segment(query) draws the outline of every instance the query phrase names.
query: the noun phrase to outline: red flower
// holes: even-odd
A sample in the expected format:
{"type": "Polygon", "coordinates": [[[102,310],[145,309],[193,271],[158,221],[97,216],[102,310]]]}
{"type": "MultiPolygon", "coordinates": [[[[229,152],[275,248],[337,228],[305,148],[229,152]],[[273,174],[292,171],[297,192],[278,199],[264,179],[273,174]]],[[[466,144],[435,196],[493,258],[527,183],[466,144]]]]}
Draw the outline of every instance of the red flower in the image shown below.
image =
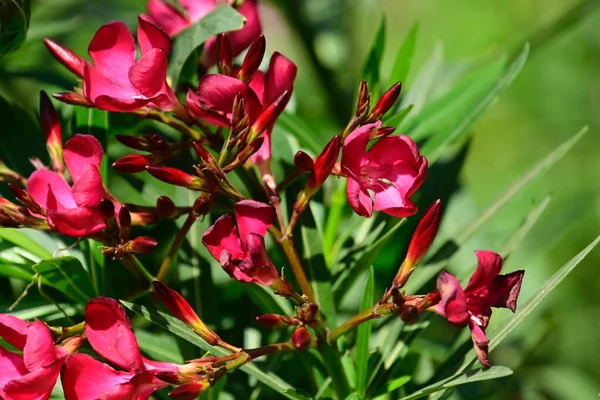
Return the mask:
{"type": "Polygon", "coordinates": [[[127,399],[140,400],[147,399],[153,392],[169,385],[155,376],[159,372],[180,372],[180,366],[171,363],[150,361],[143,357],[140,352],[137,341],[131,329],[130,321],[122,307],[113,299],[99,297],[91,300],[88,304],[85,311],[86,323],[86,335],[90,344],[97,354],[124,370],[117,370],[85,354],[76,354],[69,357],[64,365],[61,378],[66,399],[82,400],[109,399],[127,399]]]}
{"type": "Polygon", "coordinates": [[[279,279],[277,272],[266,253],[264,237],[268,228],[272,225],[274,218],[274,208],[266,204],[251,200],[242,200],[235,205],[235,220],[237,220],[237,229],[232,215],[223,215],[204,233],[202,241],[214,258],[219,261],[227,273],[236,280],[244,282],[254,282],[269,286],[279,279]]]}
{"type": "MultiPolygon", "coordinates": [[[[148,5],[148,13],[168,35],[174,36],[208,14],[219,3],[215,0],[178,0],[188,15],[183,15],[166,1],[162,0],[149,0],[148,5]]],[[[245,0],[238,10],[246,19],[246,23],[242,29],[228,33],[227,35],[232,47],[232,57],[239,55],[245,49],[260,35],[262,30],[258,12],[257,0],[245,0]]],[[[216,38],[212,37],[204,45],[205,59],[204,63],[208,66],[215,64],[217,59],[218,53],[216,42],[216,38]]]]}
{"type": "Polygon", "coordinates": [[[367,152],[367,146],[371,138],[371,134],[381,126],[381,122],[365,125],[351,132],[346,139],[343,148],[341,165],[343,174],[348,178],[347,191],[348,201],[356,213],[362,216],[371,217],[373,209],[397,217],[405,217],[415,214],[417,210],[410,197],[420,186],[424,180],[428,165],[426,157],[421,156],[415,143],[407,135],[381,137],[367,152]],[[369,192],[373,193],[372,200],[369,192]]]}
{"type": "Polygon", "coordinates": [[[39,321],[29,323],[7,314],[0,314],[0,337],[7,342],[22,352],[22,354],[15,353],[7,350],[0,346],[0,398],[7,399],[48,399],[60,373],[61,367],[68,354],[66,350],[59,346],[54,345],[49,328],[43,323],[39,321]]]}
{"type": "Polygon", "coordinates": [[[177,104],[177,99],[166,81],[167,67],[168,62],[167,57],[171,49],[171,41],[167,34],[155,24],[151,18],[145,15],[140,15],[137,35],[142,57],[136,61],[136,47],[133,37],[125,24],[119,21],[111,22],[99,28],[87,49],[94,64],[82,60],[67,49],[47,39],[46,45],[57,59],[71,70],[83,77],[83,93],[86,99],[100,109],[119,112],[129,112],[137,110],[148,105],[169,111],[177,104]]]}
{"type": "Polygon", "coordinates": [[[249,119],[249,124],[256,130],[265,131],[262,135],[264,139],[262,146],[251,158],[253,162],[257,163],[262,160],[270,160],[271,152],[270,133],[275,120],[283,110],[290,99],[297,70],[296,65],[277,51],[271,58],[267,74],[257,70],[248,84],[241,80],[230,76],[218,74],[208,74],[201,79],[196,93],[188,92],[187,105],[194,114],[210,123],[224,127],[230,127],[235,96],[241,95],[244,100],[244,107],[249,119]],[[270,121],[266,124],[262,123],[266,119],[270,121]],[[256,123],[261,127],[252,126],[256,123]]]}
{"type": "Polygon", "coordinates": [[[99,170],[104,151],[97,139],[90,135],[76,134],[65,145],[63,153],[65,163],[73,184],[71,187],[57,172],[44,169],[37,170],[29,178],[27,182],[27,190],[34,201],[46,210],[48,223],[54,229],[66,235],[75,237],[91,235],[105,228],[104,218],[99,210],[100,202],[106,197],[99,170]]]}
{"type": "Polygon", "coordinates": [[[444,271],[438,276],[437,289],[442,299],[435,307],[435,311],[445,318],[451,323],[460,327],[469,326],[477,355],[481,363],[485,366],[489,366],[488,353],[488,342],[485,331],[492,313],[492,307],[500,308],[507,308],[515,312],[524,272],[520,270],[504,275],[499,275],[502,265],[502,259],[499,254],[489,251],[476,251],[478,266],[464,291],[455,277],[444,271]]]}

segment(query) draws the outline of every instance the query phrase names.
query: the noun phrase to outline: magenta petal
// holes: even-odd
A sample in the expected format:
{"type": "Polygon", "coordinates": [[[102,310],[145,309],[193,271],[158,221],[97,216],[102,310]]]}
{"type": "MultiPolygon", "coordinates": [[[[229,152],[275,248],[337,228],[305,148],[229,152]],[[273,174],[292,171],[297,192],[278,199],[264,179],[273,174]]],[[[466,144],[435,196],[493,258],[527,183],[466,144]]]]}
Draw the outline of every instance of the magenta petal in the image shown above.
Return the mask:
{"type": "Polygon", "coordinates": [[[98,109],[103,110],[114,112],[130,112],[138,110],[144,107],[153,100],[152,99],[132,98],[120,98],[102,95],[101,95],[96,98],[94,103],[98,109]]]}
{"type": "Polygon", "coordinates": [[[129,70],[126,72],[124,81],[117,84],[100,73],[98,69],[86,63],[84,70],[84,74],[83,93],[87,100],[95,104],[98,108],[110,111],[130,111],[145,105],[149,100],[142,97],[135,89],[129,79],[129,70]]]}
{"type": "Polygon", "coordinates": [[[348,201],[350,205],[357,214],[364,217],[371,217],[373,208],[373,203],[368,191],[363,188],[360,183],[353,179],[348,176],[347,183],[347,187],[346,189],[348,201]]]}
{"type": "Polygon", "coordinates": [[[488,358],[488,352],[489,342],[483,329],[483,328],[478,325],[474,322],[470,321],[469,325],[471,330],[471,335],[475,350],[478,358],[482,365],[486,367],[490,367],[491,365],[488,358]]]}
{"type": "Polygon", "coordinates": [[[368,153],[371,159],[382,165],[392,165],[400,162],[404,162],[414,166],[419,156],[418,149],[415,143],[408,136],[402,135],[397,136],[389,136],[379,139],[371,148],[368,153]]]}
{"type": "Polygon", "coordinates": [[[48,213],[48,220],[53,228],[65,235],[73,237],[83,237],[91,235],[100,231],[105,228],[104,218],[98,209],[94,209],[82,207],[70,209],[65,209],[58,211],[53,211],[49,206],[48,213]]]}
{"type": "Polygon", "coordinates": [[[225,250],[235,258],[240,258],[244,256],[237,230],[234,224],[234,220],[232,216],[228,214],[222,216],[210,227],[205,232],[202,239],[203,244],[206,246],[210,253],[217,261],[221,261],[221,255],[225,250]]]}
{"type": "Polygon", "coordinates": [[[2,394],[2,389],[6,384],[23,376],[29,373],[23,362],[23,357],[21,354],[17,354],[7,350],[0,346],[0,371],[3,371],[0,374],[0,397],[2,394]]]}
{"type": "Polygon", "coordinates": [[[468,293],[477,291],[482,289],[489,285],[496,276],[500,273],[502,266],[502,257],[495,252],[478,250],[479,251],[475,251],[478,261],[477,267],[464,291],[468,293]]]}
{"type": "Polygon", "coordinates": [[[525,271],[521,270],[504,275],[499,275],[494,278],[488,288],[488,293],[487,297],[488,302],[491,307],[501,307],[510,309],[514,313],[516,310],[518,297],[520,292],[521,286],[525,271]]]}
{"type": "Polygon", "coordinates": [[[57,355],[49,328],[42,321],[34,321],[29,328],[27,336],[26,344],[23,351],[24,358],[24,362],[29,371],[33,371],[50,365],[57,360],[57,355]]]}
{"type": "Polygon", "coordinates": [[[237,273],[242,272],[254,282],[268,286],[272,284],[278,277],[277,271],[268,257],[265,246],[264,237],[254,233],[250,233],[248,236],[247,248],[252,260],[252,267],[249,269],[234,271],[234,276],[237,277],[237,273]]]}
{"type": "Polygon", "coordinates": [[[166,78],[167,68],[167,57],[163,50],[157,48],[153,48],[141,57],[132,67],[129,72],[130,83],[143,95],[147,97],[154,97],[162,88],[166,78]]]}
{"type": "MultiPolygon", "coordinates": [[[[265,106],[271,102],[265,100],[265,84],[266,74],[258,69],[253,75],[251,80],[248,85],[251,89],[256,95],[262,105],[265,106]]],[[[235,77],[239,71],[239,69],[233,71],[235,77]]]]}
{"type": "Polygon", "coordinates": [[[144,371],[144,367],[137,341],[132,331],[130,321],[123,309],[116,300],[103,297],[98,297],[91,300],[88,304],[85,311],[86,321],[86,327],[85,331],[90,344],[95,351],[104,358],[124,369],[134,372],[144,371]]]}
{"type": "Polygon", "coordinates": [[[377,128],[381,125],[381,122],[377,122],[372,124],[368,124],[356,129],[350,133],[344,142],[342,154],[341,164],[343,172],[347,176],[359,177],[361,174],[361,168],[368,160],[366,148],[369,141],[369,135],[372,129],[377,128]]]}
{"type": "Polygon", "coordinates": [[[169,86],[165,80],[162,87],[156,95],[156,96],[149,105],[153,106],[163,111],[170,111],[178,104],[178,100],[175,94],[170,86],[169,86]]]}
{"type": "Polygon", "coordinates": [[[123,22],[117,21],[113,21],[101,27],[96,33],[88,47],[88,52],[100,74],[121,87],[126,87],[128,83],[127,73],[133,64],[135,59],[136,51],[134,40],[128,28],[123,22]]]}
{"type": "Polygon", "coordinates": [[[161,372],[179,372],[179,365],[174,363],[166,362],[162,362],[150,360],[142,356],[142,361],[146,370],[148,371],[161,372]]]}
{"type": "Polygon", "coordinates": [[[179,0],[180,3],[188,13],[191,21],[195,22],[203,17],[209,13],[217,4],[217,0],[179,0]]]}
{"type": "Polygon", "coordinates": [[[24,349],[26,342],[26,337],[30,323],[8,314],[0,314],[0,337],[7,342],[20,350],[24,349]]]}
{"type": "Polygon", "coordinates": [[[44,169],[41,169],[34,172],[27,181],[27,190],[35,202],[44,208],[48,208],[47,202],[49,190],[51,188],[57,202],[61,204],[63,208],[74,208],[76,205],[71,192],[71,188],[63,178],[55,172],[44,169]]]}
{"type": "Polygon", "coordinates": [[[267,204],[252,200],[243,200],[238,202],[237,202],[234,208],[240,237],[243,244],[246,243],[248,235],[252,233],[264,236],[267,230],[273,223],[275,216],[274,208],[267,204]]]}
{"type": "Polygon", "coordinates": [[[83,171],[79,178],[73,186],[72,189],[72,194],[76,204],[80,207],[97,207],[104,197],[104,190],[100,173],[97,167],[93,165],[88,165],[83,171]]]}
{"type": "MultiPolygon", "coordinates": [[[[127,383],[136,375],[129,372],[116,371],[109,366],[98,361],[86,354],[74,354],[68,358],[62,370],[61,379],[66,399],[71,400],[90,400],[105,399],[104,395],[119,388],[119,386],[127,383]]],[[[126,397],[121,397],[121,399],[126,399],[126,397]]]]}
{"type": "Polygon", "coordinates": [[[440,302],[435,306],[435,310],[441,315],[447,318],[448,321],[453,324],[459,326],[465,326],[469,319],[466,299],[465,294],[461,287],[457,279],[446,271],[442,271],[438,277],[437,282],[437,289],[440,294],[441,298],[440,302]]]}
{"type": "Polygon", "coordinates": [[[277,97],[287,90],[289,94],[291,94],[297,71],[296,65],[290,60],[278,52],[275,52],[271,58],[265,81],[265,91],[263,103],[263,106],[265,106],[273,101],[277,97]]]}
{"type": "MultiPolygon", "coordinates": [[[[162,0],[149,0],[147,5],[149,14],[167,34],[171,36],[175,35],[184,29],[189,25],[189,21],[173,8],[167,4],[162,0]]],[[[138,40],[140,38],[138,30],[138,40]]]]}
{"type": "Polygon", "coordinates": [[[138,17],[138,27],[137,36],[142,55],[144,55],[154,48],[162,49],[167,56],[171,50],[171,40],[165,31],[159,27],[154,19],[148,15],[140,14],[138,17]]]}
{"type": "Polygon", "coordinates": [[[61,359],[46,367],[36,369],[31,371],[31,373],[9,382],[4,388],[7,399],[18,400],[44,400],[49,398],[59,376],[62,364],[62,359],[61,359]]]}
{"type": "MultiPolygon", "coordinates": [[[[262,29],[256,0],[245,0],[238,10],[246,19],[246,23],[242,29],[228,33],[228,37],[232,48],[232,53],[234,57],[240,54],[245,49],[250,46],[251,43],[259,37],[262,32],[262,29]]],[[[185,0],[183,1],[190,2],[194,0],[185,0]]]]}

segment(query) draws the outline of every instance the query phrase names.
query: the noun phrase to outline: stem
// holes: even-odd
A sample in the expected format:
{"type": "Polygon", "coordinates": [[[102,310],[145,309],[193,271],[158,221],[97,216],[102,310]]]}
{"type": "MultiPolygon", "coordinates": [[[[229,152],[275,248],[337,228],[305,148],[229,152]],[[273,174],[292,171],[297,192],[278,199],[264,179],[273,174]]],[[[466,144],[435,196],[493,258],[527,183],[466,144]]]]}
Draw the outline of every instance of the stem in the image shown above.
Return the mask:
{"type": "Polygon", "coordinates": [[[198,217],[196,215],[193,211],[188,214],[188,216],[183,225],[177,234],[172,244],[168,254],[162,262],[156,277],[157,280],[163,282],[167,276],[170,266],[179,248],[183,242],[190,229],[198,217]]]}
{"type": "Polygon", "coordinates": [[[316,303],[314,294],[303,268],[301,262],[290,236],[287,235],[279,238],[279,242],[287,258],[297,282],[303,293],[307,298],[310,303],[316,303]]]}
{"type": "Polygon", "coordinates": [[[243,350],[253,359],[278,352],[291,351],[295,350],[295,348],[291,342],[285,342],[281,343],[270,344],[262,347],[252,349],[243,350]]]}
{"type": "Polygon", "coordinates": [[[226,342],[220,339],[219,339],[216,345],[232,352],[233,353],[238,353],[242,351],[243,350],[226,342]]]}
{"type": "Polygon", "coordinates": [[[155,110],[150,110],[148,111],[140,111],[136,112],[137,115],[155,120],[167,125],[177,130],[190,137],[194,140],[199,141],[203,144],[207,142],[206,138],[202,137],[200,133],[166,114],[155,110]]]}
{"type": "Polygon", "coordinates": [[[355,329],[359,325],[369,320],[382,317],[391,313],[394,306],[393,302],[380,305],[378,304],[362,312],[351,318],[336,328],[330,331],[329,336],[329,341],[332,342],[349,331],[355,329]]]}
{"type": "Polygon", "coordinates": [[[139,260],[137,257],[130,253],[121,258],[120,260],[125,266],[137,272],[142,276],[150,283],[154,280],[154,276],[148,272],[148,271],[139,260]]]}

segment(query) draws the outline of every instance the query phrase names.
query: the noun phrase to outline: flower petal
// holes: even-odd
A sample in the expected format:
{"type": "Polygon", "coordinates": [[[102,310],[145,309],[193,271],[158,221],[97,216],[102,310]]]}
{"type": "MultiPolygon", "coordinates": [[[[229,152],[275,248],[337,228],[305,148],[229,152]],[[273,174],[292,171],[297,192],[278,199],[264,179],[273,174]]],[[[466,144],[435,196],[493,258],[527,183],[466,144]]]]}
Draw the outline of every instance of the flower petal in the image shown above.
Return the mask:
{"type": "Polygon", "coordinates": [[[34,172],[27,181],[27,190],[35,202],[44,208],[48,208],[47,202],[49,190],[51,189],[57,202],[61,204],[63,208],[75,208],[76,204],[71,193],[71,188],[69,185],[58,173],[44,169],[41,169],[34,172]]]}
{"type": "MultiPolygon", "coordinates": [[[[61,379],[66,399],[83,400],[90,400],[105,399],[104,394],[118,389],[120,385],[128,383],[135,375],[130,372],[117,371],[109,366],[94,359],[90,355],[77,353],[68,358],[62,370],[61,379]]],[[[121,397],[122,400],[128,397],[121,397]]]]}
{"type": "Polygon", "coordinates": [[[125,312],[118,302],[113,299],[102,297],[98,297],[91,300],[88,304],[85,311],[86,321],[86,333],[89,343],[96,352],[104,358],[124,369],[134,372],[144,371],[144,367],[137,341],[131,329],[131,323],[125,312]]]}
{"type": "Polygon", "coordinates": [[[521,286],[525,271],[521,270],[503,275],[499,275],[494,278],[489,286],[488,301],[491,307],[501,307],[510,309],[514,313],[516,310],[518,297],[520,292],[521,286]]]}
{"type": "Polygon", "coordinates": [[[58,357],[57,353],[55,349],[50,331],[46,324],[38,320],[31,324],[28,331],[26,343],[23,352],[24,362],[29,371],[34,371],[50,365],[56,361],[58,357]]]}
{"type": "Polygon", "coordinates": [[[127,26],[122,21],[114,21],[104,25],[97,31],[88,47],[88,52],[100,74],[116,84],[123,87],[128,86],[128,79],[127,74],[134,62],[136,53],[134,39],[127,26]]]}
{"type": "Polygon", "coordinates": [[[437,282],[437,289],[440,294],[441,298],[440,302],[435,307],[436,312],[447,319],[451,323],[458,326],[466,326],[469,318],[465,294],[461,287],[457,279],[446,271],[442,271],[438,277],[437,282]]]}
{"type": "Polygon", "coordinates": [[[167,57],[164,51],[158,48],[153,48],[147,52],[133,65],[128,74],[131,84],[143,95],[147,97],[154,97],[162,88],[166,80],[167,66],[167,57]]]}
{"type": "Polygon", "coordinates": [[[0,314],[0,337],[7,342],[20,350],[24,349],[26,342],[26,337],[30,323],[8,314],[0,314]]]}
{"type": "MultiPolygon", "coordinates": [[[[140,14],[138,17],[138,25],[137,36],[142,56],[144,55],[154,48],[162,49],[167,56],[171,50],[171,40],[165,31],[159,27],[154,19],[148,15],[140,14]]],[[[148,7],[150,7],[149,3],[148,7]]]]}
{"type": "Polygon", "coordinates": [[[502,267],[502,257],[495,252],[478,250],[479,251],[475,251],[478,261],[477,267],[470,279],[465,291],[467,293],[475,292],[483,289],[491,283],[497,276],[500,272],[502,267]]]}
{"type": "Polygon", "coordinates": [[[490,367],[491,365],[488,358],[488,352],[489,342],[485,333],[482,327],[481,327],[471,320],[469,324],[471,331],[471,336],[477,356],[482,365],[486,367],[490,367]]]}
{"type": "Polygon", "coordinates": [[[233,273],[235,278],[239,278],[243,276],[250,279],[238,279],[246,282],[250,281],[258,283],[263,285],[270,286],[274,281],[278,279],[278,275],[277,271],[268,257],[265,246],[264,237],[254,233],[249,233],[247,241],[248,251],[251,257],[252,263],[251,268],[237,268],[233,273]]]}
{"type": "MultiPolygon", "coordinates": [[[[164,2],[164,0],[149,0],[147,5],[149,14],[166,33],[172,37],[184,29],[189,25],[189,21],[176,10],[164,2]]],[[[141,45],[140,35],[138,30],[138,39],[141,45]]]]}
{"type": "Polygon", "coordinates": [[[291,95],[297,71],[297,66],[290,60],[279,52],[274,52],[271,58],[265,81],[265,90],[263,104],[265,106],[273,101],[277,97],[286,91],[291,95]]]}
{"type": "Polygon", "coordinates": [[[407,217],[413,215],[417,212],[417,209],[410,199],[403,198],[397,187],[382,182],[378,190],[374,190],[373,199],[374,197],[374,206],[375,210],[380,211],[392,216],[399,218],[407,217]]]}
{"type": "Polygon", "coordinates": [[[244,254],[238,234],[237,230],[234,224],[233,216],[228,214],[222,216],[210,227],[206,230],[203,236],[202,241],[212,256],[219,262],[221,258],[221,255],[225,250],[231,254],[236,258],[241,258],[244,254]]]}
{"type": "Polygon", "coordinates": [[[49,398],[59,376],[62,364],[62,360],[56,360],[54,363],[46,367],[40,368],[35,370],[30,373],[12,381],[8,382],[4,388],[4,392],[7,399],[16,400],[44,400],[49,398]]]}
{"type": "Polygon", "coordinates": [[[234,208],[239,232],[239,236],[243,245],[245,245],[248,239],[248,234],[253,233],[261,236],[265,235],[267,230],[273,223],[275,216],[274,208],[267,204],[252,200],[244,200],[237,202],[234,208]]]}
{"type": "Polygon", "coordinates": [[[56,204],[50,204],[51,200],[51,192],[49,195],[48,220],[52,227],[63,234],[73,237],[84,237],[89,236],[100,231],[106,227],[103,215],[98,209],[94,209],[82,207],[68,209],[56,210],[56,204]]]}
{"type": "Polygon", "coordinates": [[[2,396],[2,389],[6,384],[23,376],[29,373],[23,361],[23,357],[21,354],[17,354],[7,350],[0,346],[0,371],[3,371],[0,375],[0,396],[2,396]]]}
{"type": "Polygon", "coordinates": [[[72,194],[76,204],[80,207],[90,207],[90,208],[98,206],[104,197],[104,189],[100,173],[97,167],[93,165],[88,165],[84,170],[72,188],[72,194]]]}
{"type": "Polygon", "coordinates": [[[83,92],[86,99],[94,104],[100,109],[117,112],[126,111],[131,111],[140,108],[151,100],[141,97],[130,82],[128,74],[129,70],[125,76],[127,81],[118,85],[103,75],[93,66],[86,64],[84,68],[84,75],[83,92]]]}
{"type": "Polygon", "coordinates": [[[359,182],[348,176],[347,183],[347,189],[346,189],[348,201],[350,205],[357,214],[364,217],[371,217],[373,208],[373,202],[367,190],[362,187],[359,182]]]}
{"type": "Polygon", "coordinates": [[[341,162],[342,170],[346,176],[351,176],[357,179],[361,174],[361,168],[368,160],[366,148],[369,141],[369,135],[372,130],[380,126],[381,122],[377,122],[372,124],[368,124],[356,129],[350,133],[344,142],[341,162]]]}
{"type": "Polygon", "coordinates": [[[70,175],[73,182],[77,181],[88,165],[93,165],[99,170],[104,153],[102,146],[98,140],[94,136],[85,134],[76,134],[66,142],[64,149],[64,158],[70,175]]]}
{"type": "MultiPolygon", "coordinates": [[[[238,55],[249,46],[256,39],[260,36],[262,29],[256,0],[245,0],[241,6],[236,10],[246,18],[246,22],[243,28],[238,30],[227,33],[231,45],[233,57],[238,55]]],[[[209,56],[214,53],[214,59],[216,63],[216,52],[214,52],[211,42],[205,45],[205,50],[209,56]]],[[[184,2],[191,3],[194,1],[192,0],[184,0],[184,2]]]]}

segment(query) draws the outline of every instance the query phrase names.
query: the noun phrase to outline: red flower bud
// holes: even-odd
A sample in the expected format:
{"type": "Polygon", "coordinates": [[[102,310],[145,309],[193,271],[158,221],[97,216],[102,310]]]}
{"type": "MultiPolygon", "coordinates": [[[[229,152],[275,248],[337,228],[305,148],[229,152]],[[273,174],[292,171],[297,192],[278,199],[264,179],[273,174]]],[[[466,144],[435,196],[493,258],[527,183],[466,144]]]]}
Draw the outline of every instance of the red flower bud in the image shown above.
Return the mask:
{"type": "Polygon", "coordinates": [[[308,330],[302,326],[298,326],[292,335],[291,340],[294,347],[299,350],[302,350],[310,347],[312,340],[311,336],[308,330]]]}
{"type": "Polygon", "coordinates": [[[207,215],[210,211],[211,201],[209,197],[201,196],[200,195],[195,201],[193,205],[193,210],[195,214],[199,216],[203,215],[207,215]]]}
{"type": "Polygon", "coordinates": [[[145,138],[141,138],[136,136],[130,135],[116,134],[115,137],[119,142],[128,147],[134,149],[142,151],[148,151],[149,146],[148,142],[145,138]]]}
{"type": "Polygon", "coordinates": [[[316,157],[313,170],[307,184],[307,188],[310,190],[316,190],[321,187],[330,174],[338,158],[340,147],[340,138],[337,134],[327,145],[323,151],[316,157]]]}
{"type": "Polygon", "coordinates": [[[373,122],[378,120],[388,111],[392,108],[398,99],[400,95],[401,91],[401,82],[399,82],[394,85],[387,91],[383,94],[374,107],[369,116],[368,121],[373,122]]]}
{"type": "Polygon", "coordinates": [[[57,93],[51,94],[54,98],[62,102],[73,105],[77,105],[87,107],[92,107],[95,105],[90,102],[82,95],[76,92],[63,92],[61,93],[57,93]]]}
{"type": "Polygon", "coordinates": [[[46,138],[46,144],[52,163],[54,169],[61,174],[64,169],[64,165],[62,151],[62,135],[61,126],[55,109],[46,93],[42,91],[40,93],[40,116],[42,128],[46,138]]]}
{"type": "Polygon", "coordinates": [[[241,69],[238,76],[239,79],[247,83],[251,81],[254,74],[259,68],[264,56],[266,47],[266,43],[264,35],[260,35],[251,45],[243,61],[241,69]]]}
{"type": "Polygon", "coordinates": [[[363,80],[360,85],[358,94],[357,98],[355,116],[357,118],[364,118],[368,112],[370,105],[370,95],[368,86],[367,81],[363,80]]]}
{"type": "Polygon", "coordinates": [[[256,317],[256,322],[262,327],[266,329],[273,329],[277,328],[286,327],[292,324],[293,320],[289,317],[275,314],[265,314],[256,317]]]}
{"type": "Polygon", "coordinates": [[[148,237],[144,236],[140,236],[129,242],[129,247],[130,251],[135,253],[142,254],[147,254],[153,252],[159,243],[155,239],[148,237]]]}
{"type": "Polygon", "coordinates": [[[290,92],[286,90],[272,101],[264,110],[255,121],[251,127],[248,139],[250,142],[254,140],[269,126],[273,124],[285,108],[290,98],[290,92]]]}
{"type": "Polygon", "coordinates": [[[120,211],[119,209],[118,219],[120,231],[120,238],[123,243],[129,240],[130,235],[131,221],[131,217],[130,213],[126,207],[121,207],[120,211]]]}
{"type": "Polygon", "coordinates": [[[160,166],[147,166],[146,171],[156,178],[164,182],[194,190],[201,190],[202,187],[200,179],[175,168],[160,166]]]}
{"type": "Polygon", "coordinates": [[[410,243],[406,257],[393,282],[393,287],[398,288],[402,287],[406,282],[414,269],[423,256],[427,251],[435,238],[439,226],[441,210],[441,200],[437,199],[422,217],[416,228],[410,243]]]}
{"type": "Polygon", "coordinates": [[[185,299],[180,294],[161,282],[157,281],[153,281],[153,285],[156,293],[159,299],[170,312],[174,316],[189,326],[200,336],[207,342],[212,345],[216,345],[220,340],[218,336],[204,324],[185,299]]]}
{"type": "Polygon", "coordinates": [[[141,154],[129,154],[119,159],[112,164],[112,167],[116,169],[117,171],[125,173],[136,173],[143,172],[147,166],[151,164],[150,156],[146,156],[141,154]]]}
{"type": "Polygon", "coordinates": [[[165,196],[161,196],[157,198],[156,205],[157,212],[159,216],[166,218],[170,217],[176,214],[177,208],[173,201],[169,197],[165,196]]]}
{"type": "Polygon", "coordinates": [[[34,212],[38,214],[45,215],[45,213],[41,206],[36,202],[33,199],[27,191],[23,189],[16,185],[9,183],[9,188],[13,194],[25,207],[34,212]]]}
{"type": "Polygon", "coordinates": [[[72,72],[78,76],[83,78],[84,72],[84,67],[85,61],[80,57],[69,49],[45,37],[44,43],[47,48],[53,56],[55,58],[72,72]]]}
{"type": "Polygon", "coordinates": [[[193,400],[197,398],[204,391],[210,387],[210,383],[206,380],[202,381],[194,382],[190,382],[182,385],[169,392],[168,395],[170,398],[178,400],[193,400]]]}
{"type": "Polygon", "coordinates": [[[221,34],[217,36],[217,44],[219,56],[218,66],[221,74],[230,76],[232,68],[232,51],[230,42],[226,34],[221,34]]]}
{"type": "Polygon", "coordinates": [[[302,151],[298,151],[295,155],[293,160],[296,171],[302,173],[307,172],[311,172],[314,168],[314,162],[312,158],[306,153],[302,151]]]}

